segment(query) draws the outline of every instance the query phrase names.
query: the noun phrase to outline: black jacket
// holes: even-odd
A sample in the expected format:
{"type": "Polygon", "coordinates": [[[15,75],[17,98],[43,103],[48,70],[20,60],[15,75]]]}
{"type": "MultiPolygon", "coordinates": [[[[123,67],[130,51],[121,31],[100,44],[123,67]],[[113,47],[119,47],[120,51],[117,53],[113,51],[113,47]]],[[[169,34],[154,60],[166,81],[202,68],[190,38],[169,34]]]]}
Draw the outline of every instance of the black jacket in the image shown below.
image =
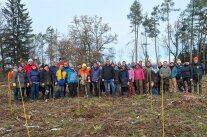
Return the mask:
{"type": "Polygon", "coordinates": [[[125,70],[120,70],[119,75],[119,80],[121,84],[121,87],[128,87],[129,77],[128,73],[128,69],[123,69],[125,70]]]}
{"type": "Polygon", "coordinates": [[[45,84],[46,85],[53,85],[54,80],[53,75],[50,71],[43,70],[41,73],[40,77],[41,81],[40,82],[45,84]]]}
{"type": "Polygon", "coordinates": [[[102,79],[107,80],[115,79],[114,78],[114,69],[110,64],[109,66],[105,65],[102,69],[102,79]]]}
{"type": "Polygon", "coordinates": [[[193,69],[191,65],[184,65],[184,66],[181,71],[181,76],[184,78],[193,78],[193,69]]]}

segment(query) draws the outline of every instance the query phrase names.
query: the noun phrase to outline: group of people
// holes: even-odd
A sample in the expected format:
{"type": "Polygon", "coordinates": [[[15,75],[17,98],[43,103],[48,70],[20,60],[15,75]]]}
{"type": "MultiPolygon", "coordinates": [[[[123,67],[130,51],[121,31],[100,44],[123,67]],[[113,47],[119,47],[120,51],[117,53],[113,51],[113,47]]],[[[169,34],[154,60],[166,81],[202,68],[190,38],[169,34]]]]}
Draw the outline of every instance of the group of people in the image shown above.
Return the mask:
{"type": "Polygon", "coordinates": [[[164,88],[163,92],[192,92],[197,93],[202,94],[202,80],[205,70],[204,65],[200,63],[198,57],[194,57],[194,63],[184,62],[183,65],[179,59],[176,63],[172,62],[168,63],[167,61],[158,64],[147,61],[144,65],[141,60],[137,63],[128,64],[124,61],[121,63],[115,64],[111,63],[109,59],[107,59],[104,65],[100,63],[89,64],[80,64],[76,67],[71,64],[64,62],[61,58],[57,64],[53,62],[49,65],[41,65],[39,68],[30,58],[27,63],[22,59],[20,60],[18,65],[14,65],[12,70],[8,74],[8,80],[13,88],[15,101],[23,97],[29,99],[31,102],[40,98],[38,93],[42,93],[41,98],[47,100],[50,98],[61,98],[69,95],[71,97],[83,96],[90,97],[94,96],[99,97],[105,93],[105,96],[129,96],[146,94],[150,93],[155,96],[160,95],[162,85],[164,88]]]}

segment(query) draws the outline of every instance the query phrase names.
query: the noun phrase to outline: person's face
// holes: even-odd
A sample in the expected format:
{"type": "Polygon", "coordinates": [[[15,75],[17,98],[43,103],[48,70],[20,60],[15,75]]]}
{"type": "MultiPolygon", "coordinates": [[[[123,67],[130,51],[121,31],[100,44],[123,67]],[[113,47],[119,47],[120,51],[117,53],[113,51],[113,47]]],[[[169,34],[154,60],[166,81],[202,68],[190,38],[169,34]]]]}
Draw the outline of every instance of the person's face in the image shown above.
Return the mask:
{"type": "Polygon", "coordinates": [[[95,62],[93,66],[94,68],[98,68],[96,67],[98,66],[95,62]]]}
{"type": "Polygon", "coordinates": [[[82,69],[80,68],[83,66],[79,65],[77,67],[78,69],[82,69]]]}
{"type": "Polygon", "coordinates": [[[46,66],[43,68],[47,71],[50,69],[48,68],[50,67],[46,66]]]}
{"type": "Polygon", "coordinates": [[[21,67],[19,67],[18,70],[21,71],[24,69],[21,67]]]}
{"type": "Polygon", "coordinates": [[[31,65],[33,64],[33,61],[29,61],[28,64],[31,65]]]}
{"type": "Polygon", "coordinates": [[[26,66],[25,65],[25,63],[21,63],[22,67],[26,66]]]}
{"type": "Polygon", "coordinates": [[[149,67],[151,65],[150,62],[147,62],[147,66],[149,67]]]}
{"type": "Polygon", "coordinates": [[[55,66],[55,63],[53,62],[52,61],[51,66],[55,66]]]}
{"type": "Polygon", "coordinates": [[[174,64],[172,63],[170,63],[170,66],[174,66],[174,64]]]}
{"type": "Polygon", "coordinates": [[[81,68],[84,70],[86,70],[87,67],[85,66],[81,68]]]}
{"type": "Polygon", "coordinates": [[[139,65],[136,65],[137,70],[139,67],[140,69],[139,65]]]}
{"type": "Polygon", "coordinates": [[[110,60],[107,60],[106,63],[108,65],[110,65],[110,60]]]}
{"type": "Polygon", "coordinates": [[[194,60],[194,63],[198,63],[198,60],[194,60]]]}
{"type": "Polygon", "coordinates": [[[62,70],[64,69],[64,66],[62,65],[60,65],[59,69],[62,70]]]}
{"type": "Polygon", "coordinates": [[[76,68],[72,67],[71,66],[71,70],[74,70],[76,68]]]}
{"type": "Polygon", "coordinates": [[[68,63],[64,63],[64,67],[68,67],[68,63]]]}
{"type": "Polygon", "coordinates": [[[36,68],[36,66],[32,66],[32,69],[35,70],[36,68]]]}
{"type": "Polygon", "coordinates": [[[162,65],[167,66],[168,65],[166,61],[162,63],[164,64],[162,65]]]}

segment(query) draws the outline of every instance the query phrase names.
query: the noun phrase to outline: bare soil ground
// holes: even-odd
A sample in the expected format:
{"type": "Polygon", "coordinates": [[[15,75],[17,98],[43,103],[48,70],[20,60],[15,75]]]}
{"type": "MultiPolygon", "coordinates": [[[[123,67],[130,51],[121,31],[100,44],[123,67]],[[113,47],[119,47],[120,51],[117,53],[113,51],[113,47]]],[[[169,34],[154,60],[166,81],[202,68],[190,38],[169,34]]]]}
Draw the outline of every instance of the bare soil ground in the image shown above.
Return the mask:
{"type": "MultiPolygon", "coordinates": [[[[54,100],[52,99],[47,102],[39,100],[32,103],[28,102],[25,102],[28,121],[31,136],[34,137],[110,137],[160,137],[162,134],[161,111],[161,97],[153,97],[152,104],[150,95],[144,96],[136,96],[128,98],[108,98],[104,97],[100,98],[80,98],[80,109],[78,109],[78,98],[67,98],[54,100]]],[[[175,93],[165,95],[165,137],[207,137],[207,95],[206,93],[207,89],[206,85],[207,83],[207,79],[204,79],[204,96],[198,96],[193,94],[175,93]]],[[[9,137],[27,137],[27,131],[24,118],[22,104],[12,101],[13,112],[11,113],[8,101],[7,90],[6,86],[1,86],[0,93],[0,136],[9,137]]]]}

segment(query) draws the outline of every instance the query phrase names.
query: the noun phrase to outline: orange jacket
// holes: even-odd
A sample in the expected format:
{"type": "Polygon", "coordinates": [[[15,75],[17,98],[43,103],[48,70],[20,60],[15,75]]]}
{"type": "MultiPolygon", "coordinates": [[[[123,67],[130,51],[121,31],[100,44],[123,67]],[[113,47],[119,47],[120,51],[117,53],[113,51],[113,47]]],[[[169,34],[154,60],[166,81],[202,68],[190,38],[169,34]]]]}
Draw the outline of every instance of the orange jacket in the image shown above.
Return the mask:
{"type": "Polygon", "coordinates": [[[9,71],[8,74],[8,81],[11,81],[13,76],[13,71],[9,71]]]}
{"type": "Polygon", "coordinates": [[[90,77],[90,74],[88,70],[89,69],[82,70],[84,69],[79,69],[78,73],[78,77],[79,76],[81,80],[86,80],[87,82],[89,75],[90,77]]]}

